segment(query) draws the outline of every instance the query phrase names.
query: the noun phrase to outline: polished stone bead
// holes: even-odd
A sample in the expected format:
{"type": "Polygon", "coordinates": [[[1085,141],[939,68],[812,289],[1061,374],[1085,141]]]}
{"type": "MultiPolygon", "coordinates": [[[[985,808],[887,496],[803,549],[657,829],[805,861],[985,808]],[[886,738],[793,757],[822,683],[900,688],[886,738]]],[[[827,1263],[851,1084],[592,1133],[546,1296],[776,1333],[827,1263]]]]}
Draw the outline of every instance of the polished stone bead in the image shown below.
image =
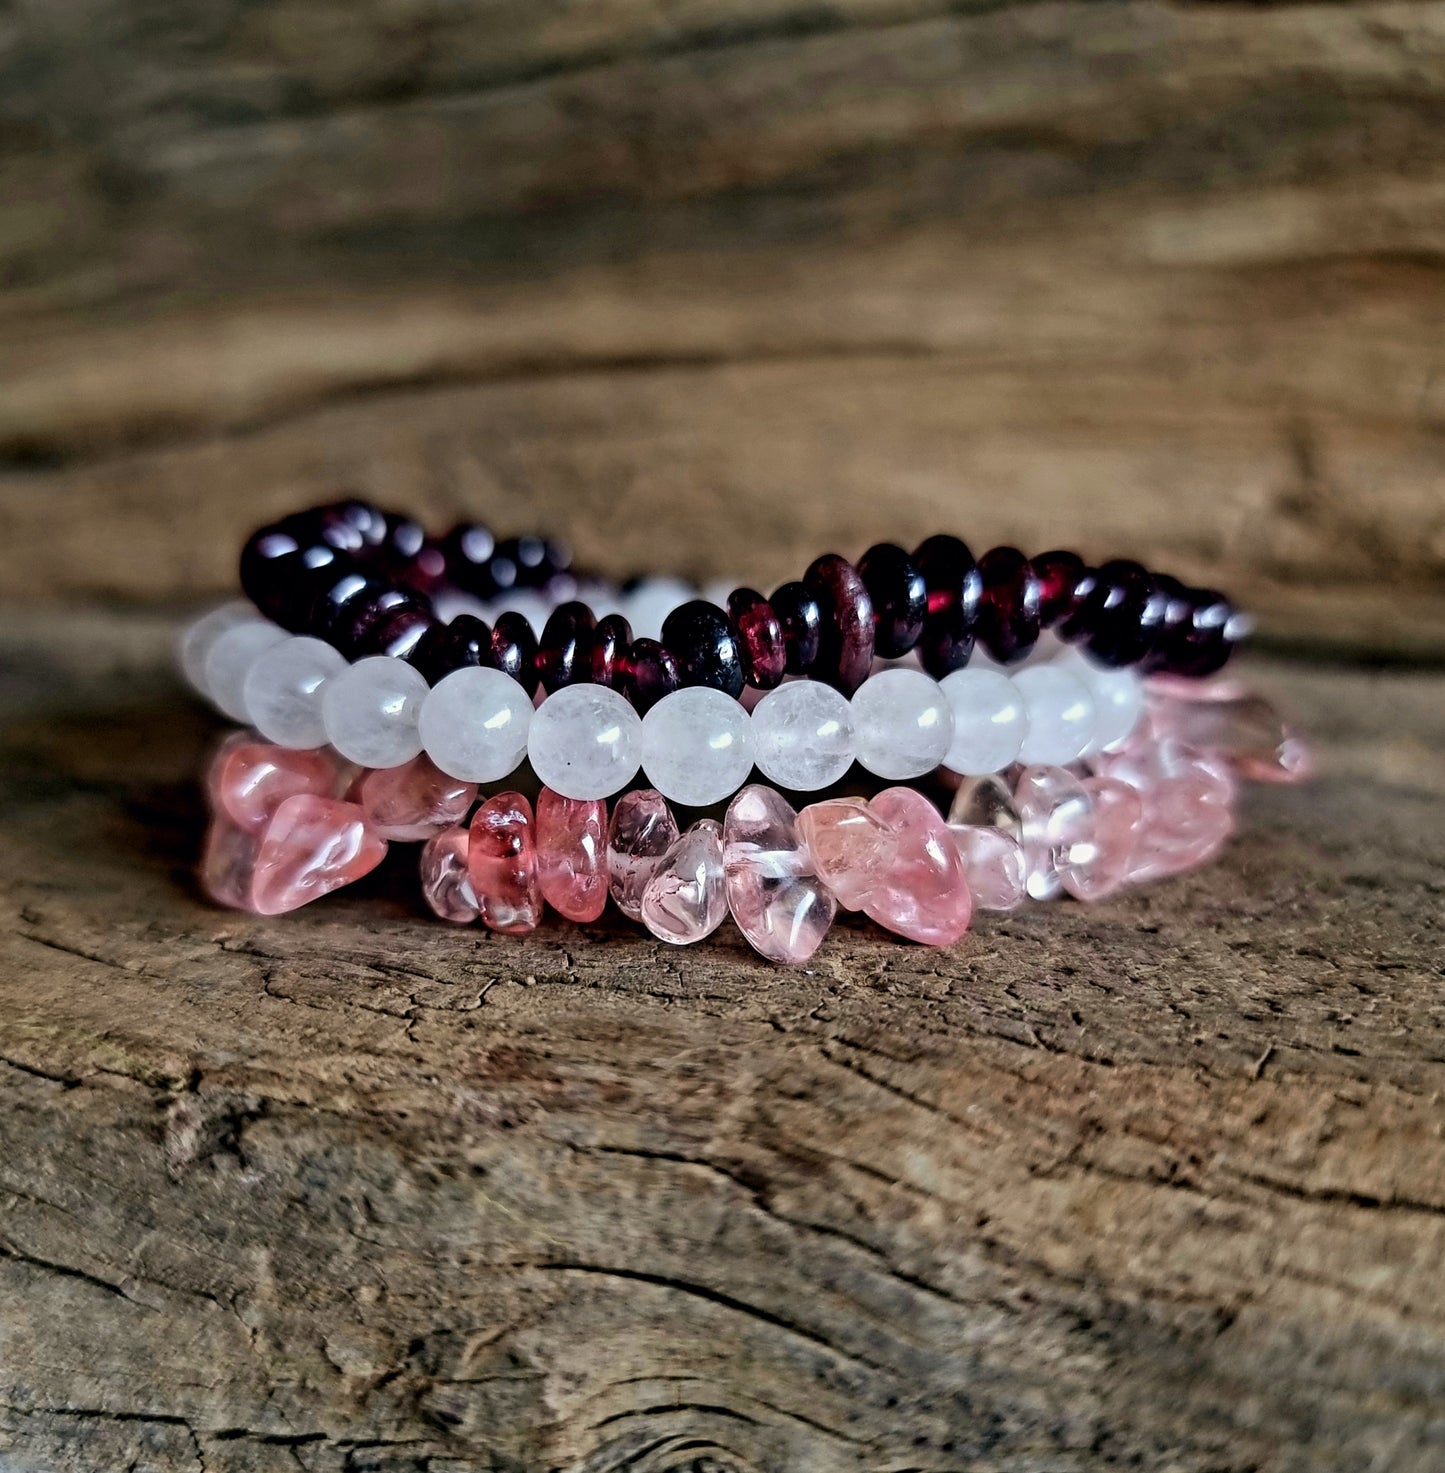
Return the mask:
{"type": "Polygon", "coordinates": [[[1026,764],[1065,765],[1074,761],[1087,749],[1093,737],[1095,722],[1094,701],[1083,681],[1061,664],[1046,663],[1028,666],[1011,677],[1023,703],[1028,725],[1021,744],[1018,760],[1026,764]]]}
{"type": "Polygon", "coordinates": [[[774,592],[769,602],[778,619],[784,642],[786,672],[798,675],[812,675],[819,654],[823,614],[819,598],[801,582],[790,582],[782,585],[774,592]]]}
{"type": "Polygon", "coordinates": [[[660,640],[665,619],[675,610],[696,597],[696,591],[691,585],[672,578],[645,578],[629,581],[624,585],[622,610],[628,618],[638,639],[660,640]]]}
{"type": "Polygon", "coordinates": [[[526,618],[515,611],[510,610],[499,614],[494,623],[491,639],[491,665],[518,683],[531,698],[538,686],[536,662],[538,648],[536,635],[526,618]]]}
{"type": "Polygon", "coordinates": [[[304,793],[282,801],[261,833],[250,891],[250,908],[262,915],[274,915],[294,910],[363,876],[380,864],[388,844],[372,831],[359,804],[304,793]]]}
{"type": "Polygon", "coordinates": [[[1093,852],[1093,813],[1089,797],[1080,780],[1062,766],[1042,764],[1026,767],[1016,780],[1014,800],[1022,821],[1021,836],[1027,868],[1027,888],[1034,899],[1052,899],[1064,891],[1064,876],[1077,863],[1087,863],[1093,852]]]}
{"type": "Polygon", "coordinates": [[[1116,753],[1108,754],[1099,765],[1099,774],[1125,782],[1139,794],[1145,806],[1127,882],[1140,883],[1194,868],[1212,858],[1233,831],[1234,777],[1228,764],[1220,756],[1197,752],[1169,737],[1141,736],[1116,753]]]}
{"type": "Polygon", "coordinates": [[[526,757],[534,708],[530,696],[517,682],[497,669],[467,666],[445,677],[424,696],[418,726],[419,740],[438,769],[467,782],[496,782],[508,777],[526,757]]]}
{"type": "MultiPolygon", "coordinates": [[[[265,617],[288,628],[299,618],[304,620],[305,609],[296,609],[295,594],[304,570],[301,555],[304,544],[298,533],[283,526],[268,526],[252,534],[243,547],[240,559],[240,585],[247,597],[265,617]]],[[[337,555],[334,549],[326,549],[333,560],[337,555]]]]}
{"type": "Polygon", "coordinates": [[[869,807],[896,835],[897,853],[890,876],[869,898],[863,910],[870,919],[901,936],[927,945],[944,946],[956,942],[966,932],[972,915],[972,899],[960,851],[941,815],[923,795],[908,787],[887,788],[872,799],[869,807]]]}
{"type": "Polygon", "coordinates": [[[956,537],[940,534],[926,539],[913,553],[913,560],[924,578],[929,609],[917,648],[923,668],[937,679],[967,664],[974,648],[983,583],[974,558],[966,544],[956,537]]]}
{"type": "Polygon", "coordinates": [[[1195,750],[1223,757],[1241,777],[1256,781],[1288,784],[1305,781],[1315,773],[1315,761],[1311,747],[1266,698],[1232,685],[1180,681],[1150,691],[1149,702],[1153,731],[1195,750]]]}
{"type": "Polygon", "coordinates": [[[476,796],[476,784],[444,774],[424,753],[399,766],[372,770],[363,776],[355,793],[374,831],[387,840],[409,842],[424,840],[438,830],[463,821],[476,796]]]}
{"type": "Polygon", "coordinates": [[[469,827],[468,871],[482,921],[489,929],[511,936],[532,931],[541,919],[542,907],[532,807],[525,796],[515,792],[501,792],[483,802],[474,813],[469,827]]]}
{"type": "Polygon", "coordinates": [[[1027,897],[1025,856],[1020,839],[1003,828],[950,824],[950,830],[963,863],[975,909],[993,912],[1007,912],[1016,909],[1027,897]]]}
{"type": "Polygon", "coordinates": [[[536,656],[536,669],[541,685],[549,694],[579,682],[591,682],[592,641],[597,623],[592,612],[584,603],[570,601],[554,609],[546,622],[536,656]]]}
{"type": "Polygon", "coordinates": [[[1227,662],[1236,647],[1252,628],[1252,622],[1225,597],[1211,590],[1188,590],[1185,596],[1188,607],[1187,617],[1161,636],[1150,662],[1151,667],[1179,675],[1200,678],[1214,674],[1227,662]]]}
{"type": "Polygon", "coordinates": [[[1059,627],[1067,640],[1080,642],[1097,662],[1114,667],[1138,663],[1150,653],[1163,625],[1169,599],[1142,565],[1124,559],[1105,563],[1095,572],[1093,586],[1059,627]]]}
{"type": "Polygon", "coordinates": [[[780,683],[787,667],[787,649],[781,622],[771,604],[759,593],[749,588],[739,588],[728,595],[727,610],[738,632],[738,642],[746,684],[760,690],[771,690],[780,683]]]}
{"type": "Polygon", "coordinates": [[[921,636],[928,607],[928,592],[923,573],[904,550],[892,544],[882,543],[870,548],[858,562],[857,569],[873,605],[875,625],[875,655],[882,658],[898,658],[912,650],[921,636]]]}
{"type": "Polygon", "coordinates": [[[321,688],[325,680],[347,668],[345,660],[331,645],[307,636],[291,636],[270,646],[250,665],[243,683],[243,702],[249,722],[268,740],[288,748],[307,749],[324,745],[326,738],[321,713],[321,688]]]}
{"type": "Polygon", "coordinates": [[[511,563],[516,569],[516,586],[524,588],[542,588],[558,573],[565,571],[571,564],[571,552],[558,542],[534,534],[500,540],[497,545],[495,561],[511,563]]]}
{"type": "Polygon", "coordinates": [[[233,822],[223,810],[213,814],[207,829],[199,870],[200,887],[211,900],[230,909],[252,910],[251,887],[260,840],[259,831],[247,829],[233,822]]]}
{"type": "Polygon", "coordinates": [[[751,946],[768,959],[791,965],[805,964],[820,946],[836,914],[836,899],[814,872],[792,808],[775,790],[752,784],[739,791],[730,804],[723,825],[724,864],[727,898],[734,920],[751,946]]]}
{"type": "Polygon", "coordinates": [[[408,662],[416,667],[431,686],[455,670],[470,667],[492,666],[492,631],[485,621],[473,615],[459,614],[446,624],[436,623],[424,633],[408,655],[408,662]]]}
{"type": "Polygon", "coordinates": [[[734,698],[741,695],[746,682],[736,628],[727,614],[712,604],[697,598],[673,610],[663,622],[661,643],[676,656],[683,687],[703,686],[721,691],[734,698]]]}
{"type": "Polygon", "coordinates": [[[205,684],[204,667],[211,648],[220,636],[237,625],[259,622],[255,608],[246,600],[233,600],[208,611],[182,628],[176,647],[177,661],[187,681],[195,692],[204,697],[210,696],[205,684]]]}
{"type": "Polygon", "coordinates": [[[505,583],[498,581],[493,565],[497,542],[489,529],[474,523],[460,523],[442,539],[440,546],[445,560],[447,580],[455,587],[482,600],[488,600],[510,589],[515,584],[515,568],[509,565],[510,576],[505,583]]]}
{"type": "Polygon", "coordinates": [[[202,674],[203,684],[213,704],[224,714],[233,720],[244,723],[248,718],[245,696],[245,684],[251,669],[266,652],[288,639],[286,632],[269,621],[253,619],[235,623],[214,638],[206,653],[202,674]]]}
{"type": "Polygon", "coordinates": [[[633,639],[631,628],[627,619],[618,613],[612,613],[599,620],[593,633],[590,660],[590,678],[594,684],[612,689],[622,689],[625,682],[627,654],[633,639]]]}
{"type": "Polygon", "coordinates": [[[979,559],[978,571],[982,584],[978,618],[977,637],[989,655],[1003,666],[1015,664],[1025,659],[1037,643],[1041,625],[1041,586],[1030,563],[1019,549],[1005,546],[991,549],[979,559]]]}
{"type": "Polygon", "coordinates": [[[829,786],[846,774],[854,759],[854,713],[849,700],[833,687],[808,679],[790,681],[761,697],[752,713],[754,761],[762,773],[780,786],[797,791],[812,791],[829,786]]]}
{"type": "Polygon", "coordinates": [[[409,630],[411,644],[425,626],[431,612],[427,601],[392,584],[383,584],[373,593],[352,598],[332,619],[327,637],[348,660],[389,653],[391,645],[406,640],[409,630]]]}
{"type": "Polygon", "coordinates": [[[648,881],[680,834],[672,811],[660,793],[652,789],[639,789],[624,794],[614,806],[609,826],[606,850],[609,892],[620,910],[632,920],[640,920],[643,895],[648,881]]]}
{"type": "Polygon", "coordinates": [[[563,796],[549,787],[543,787],[536,807],[536,840],[539,881],[544,900],[567,919],[578,922],[595,921],[604,911],[608,893],[606,842],[608,823],[606,803],[599,799],[579,800],[563,796]]]}
{"type": "Polygon", "coordinates": [[[862,909],[876,891],[888,882],[897,861],[898,839],[892,828],[862,799],[847,797],[827,800],[805,806],[798,815],[798,826],[814,871],[844,908],[853,911],[862,909]]]}
{"type": "Polygon", "coordinates": [[[399,591],[391,584],[358,570],[336,572],[329,569],[315,587],[300,630],[325,640],[339,647],[348,630],[366,624],[373,616],[378,601],[399,591]]]}
{"type": "Polygon", "coordinates": [[[1099,901],[1122,888],[1132,868],[1143,821],[1143,803],[1139,793],[1120,780],[1104,776],[1091,776],[1083,779],[1081,784],[1089,800],[1092,817],[1089,841],[1076,849],[1068,866],[1061,871],[1062,884],[1069,894],[1082,901],[1099,901]]]}
{"type": "Polygon", "coordinates": [[[422,750],[423,741],[417,724],[428,689],[422,676],[406,662],[382,656],[364,658],[328,679],[322,687],[322,715],[329,743],[343,756],[367,768],[391,767],[409,761],[422,750]]]}
{"type": "Polygon", "coordinates": [[[674,945],[693,944],[714,932],[728,914],[722,847],[722,827],[713,819],[700,819],[677,839],[654,870],[642,894],[641,918],[652,936],[674,945]]]}
{"type": "Polygon", "coordinates": [[[213,811],[225,814],[229,821],[246,832],[258,834],[284,799],[299,795],[339,797],[350,773],[325,749],[301,750],[291,749],[257,739],[253,732],[234,732],[219,747],[207,768],[207,795],[213,811]]]}
{"type": "Polygon", "coordinates": [[[968,778],[954,793],[947,820],[952,826],[996,828],[1016,838],[1021,836],[1022,822],[1014,800],[1013,787],[1002,777],[994,773],[968,778]]]}
{"type": "Polygon", "coordinates": [[[1140,721],[1144,707],[1144,693],[1142,679],[1134,669],[1113,668],[1099,664],[1091,657],[1076,649],[1066,649],[1053,662],[1075,675],[1083,682],[1094,704],[1094,721],[1092,734],[1085,756],[1118,746],[1128,739],[1140,721]]]}
{"type": "Polygon", "coordinates": [[[909,779],[929,773],[939,766],[952,743],[954,724],[952,709],[938,682],[920,671],[903,667],[883,670],[867,679],[852,696],[855,752],[858,762],[871,773],[889,780],[909,779]]]}
{"type": "Polygon", "coordinates": [[[626,787],[635,776],[642,759],[643,720],[622,694],[604,687],[589,684],[567,686],[547,697],[535,711],[529,730],[528,751],[533,770],[542,782],[570,799],[597,799],[611,796],[626,787]]]}
{"type": "Polygon", "coordinates": [[[812,673],[814,677],[834,686],[850,697],[870,674],[874,653],[874,619],[872,601],[856,568],[840,555],[828,554],[815,560],[804,575],[803,584],[817,597],[821,614],[820,642],[812,673]]]}
{"type": "Polygon", "coordinates": [[[409,660],[420,641],[440,625],[428,606],[420,601],[420,597],[402,593],[407,602],[395,604],[368,626],[363,635],[351,645],[351,658],[374,654],[409,660]]]}
{"type": "Polygon", "coordinates": [[[644,637],[633,641],[626,655],[623,670],[623,691],[638,712],[644,715],[661,700],[681,687],[681,674],[676,657],[657,640],[644,637]]]}
{"type": "Polygon", "coordinates": [[[955,773],[975,775],[1001,771],[1017,759],[1028,724],[1022,696],[1010,678],[1000,672],[981,668],[955,670],[941,679],[940,687],[953,715],[953,735],[942,764],[955,773]]]}
{"type": "Polygon", "coordinates": [[[1065,550],[1054,550],[1035,557],[1030,560],[1039,588],[1039,606],[1040,624],[1043,629],[1050,629],[1070,614],[1075,607],[1076,595],[1087,571],[1084,561],[1075,553],[1065,550]]]}
{"type": "Polygon", "coordinates": [[[316,508],[290,520],[303,523],[314,529],[320,537],[338,548],[368,556],[383,543],[386,531],[386,517],[375,505],[360,498],[351,497],[316,508]]]}
{"type": "Polygon", "coordinates": [[[699,808],[719,801],[738,791],[752,769],[754,750],[751,717],[735,698],[707,686],[687,687],[665,697],[648,711],[642,722],[641,763],[650,783],[672,802],[699,808]]]}
{"type": "Polygon", "coordinates": [[[434,833],[422,848],[419,867],[423,896],[430,909],[441,919],[460,924],[471,923],[479,917],[479,909],[468,871],[469,833],[465,825],[456,825],[434,833]]]}

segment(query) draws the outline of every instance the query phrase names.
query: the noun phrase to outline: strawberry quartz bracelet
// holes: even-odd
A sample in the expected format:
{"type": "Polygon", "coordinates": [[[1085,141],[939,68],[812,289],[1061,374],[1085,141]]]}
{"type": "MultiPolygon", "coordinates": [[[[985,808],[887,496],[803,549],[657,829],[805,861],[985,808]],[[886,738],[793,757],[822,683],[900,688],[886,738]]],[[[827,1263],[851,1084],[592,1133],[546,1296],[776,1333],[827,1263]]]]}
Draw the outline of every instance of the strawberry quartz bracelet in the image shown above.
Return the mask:
{"type": "Polygon", "coordinates": [[[267,914],[292,909],[371,870],[391,842],[421,841],[422,892],[437,915],[513,934],[534,928],[546,903],[571,920],[595,920],[608,901],[670,943],[701,940],[730,914],[761,954],[794,964],[811,957],[841,904],[917,941],[947,945],[966,930],[971,912],[1067,894],[1088,900],[1207,861],[1229,836],[1238,777],[1295,780],[1308,770],[1307,752],[1264,701],[1212,676],[1244,633],[1245,621],[1226,600],[1120,562],[1091,570],[1070,553],[1031,559],[1004,547],[975,560],[955,537],[931,537],[911,555],[884,543],[853,564],[828,555],[769,598],[742,588],[711,602],[665,579],[615,588],[573,575],[563,549],[541,537],[500,542],[470,524],[433,543],[413,521],[348,501],[296,516],[252,536],[242,556],[242,582],[257,608],[224,605],[186,630],[179,653],[187,677],[225,714],[254,728],[222,743],[207,783],[214,815],[201,874],[217,901],[267,914]],[[542,788],[535,806],[518,791],[478,792],[506,782],[526,759],[542,788]],[[952,799],[947,816],[923,790],[895,783],[922,781],[952,799]],[[674,809],[727,808],[681,827],[674,809]],[[873,791],[838,795],[837,784],[851,773],[873,791]],[[835,790],[798,811],[780,789],[798,795],[835,790]]]}

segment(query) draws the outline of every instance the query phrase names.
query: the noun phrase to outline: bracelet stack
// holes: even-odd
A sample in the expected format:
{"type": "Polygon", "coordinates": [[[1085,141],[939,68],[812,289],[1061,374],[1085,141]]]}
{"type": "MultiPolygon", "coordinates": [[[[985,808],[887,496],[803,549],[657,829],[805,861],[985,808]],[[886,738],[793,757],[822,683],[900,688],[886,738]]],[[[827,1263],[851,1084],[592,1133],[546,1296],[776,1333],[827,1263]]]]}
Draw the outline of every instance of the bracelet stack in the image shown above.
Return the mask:
{"type": "Polygon", "coordinates": [[[564,549],[538,536],[499,541],[472,523],[432,541],[415,522],[352,500],[301,514],[252,535],[241,555],[241,583],[255,606],[224,605],[186,630],[179,655],[191,683],[226,715],[253,728],[225,740],[208,779],[214,818],[201,873],[217,901],[268,915],[295,908],[372,870],[393,842],[421,842],[422,893],[438,916],[513,934],[533,929],[547,904],[570,920],[597,920],[608,901],[670,943],[699,941],[731,914],[753,947],[778,962],[806,962],[843,906],[921,943],[947,945],[964,933],[972,912],[1066,894],[1089,900],[1205,862],[1228,838],[1238,777],[1294,781],[1308,771],[1308,751],[1263,700],[1213,677],[1248,628],[1227,599],[1122,561],[1089,568],[1075,554],[994,549],[977,559],[954,537],[930,537],[912,553],[881,543],[853,564],[829,554],[768,597],[745,587],[706,597],[667,579],[613,586],[574,574],[564,549]],[[946,817],[917,783],[956,790],[946,817]],[[523,763],[541,786],[535,805],[524,795],[523,763]]]}

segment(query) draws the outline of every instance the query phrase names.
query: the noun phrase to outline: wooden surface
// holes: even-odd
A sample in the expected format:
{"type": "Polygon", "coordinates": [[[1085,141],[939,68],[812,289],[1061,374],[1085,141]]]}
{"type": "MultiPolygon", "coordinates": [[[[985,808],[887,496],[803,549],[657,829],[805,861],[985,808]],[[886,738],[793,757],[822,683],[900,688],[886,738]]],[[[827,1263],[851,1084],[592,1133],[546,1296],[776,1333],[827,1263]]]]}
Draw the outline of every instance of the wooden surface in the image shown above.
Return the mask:
{"type": "Polygon", "coordinates": [[[804,973],[767,967],[733,933],[680,953],[613,922],[508,941],[420,916],[403,847],[367,882],[295,915],[267,921],[208,908],[189,878],[200,832],[194,774],[212,728],[163,672],[164,621],[12,612],[1,622],[0,866],[0,1464],[10,1473],[546,1470],[1053,1473],[1110,1468],[1431,1473],[1440,1467],[1445,1386],[1445,1034],[1442,1030],[1445,680],[1259,663],[1253,671],[1322,737],[1328,767],[1314,789],[1252,791],[1242,836],[1210,871],[1091,909],[1064,903],[982,921],[956,950],[921,950],[845,925],[804,973]]]}
{"type": "Polygon", "coordinates": [[[275,0],[239,7],[93,2],[11,8],[0,21],[0,581],[10,598],[175,598],[230,586],[235,542],[255,520],[348,484],[434,515],[484,511],[512,529],[543,523],[611,573],[657,564],[781,581],[825,543],[855,555],[881,534],[905,540],[948,526],[974,539],[1136,554],[1244,593],[1276,642],[1440,659],[1445,652],[1445,6],[1438,1],[1270,5],[737,0],[457,3],[447,0],[275,0]]]}

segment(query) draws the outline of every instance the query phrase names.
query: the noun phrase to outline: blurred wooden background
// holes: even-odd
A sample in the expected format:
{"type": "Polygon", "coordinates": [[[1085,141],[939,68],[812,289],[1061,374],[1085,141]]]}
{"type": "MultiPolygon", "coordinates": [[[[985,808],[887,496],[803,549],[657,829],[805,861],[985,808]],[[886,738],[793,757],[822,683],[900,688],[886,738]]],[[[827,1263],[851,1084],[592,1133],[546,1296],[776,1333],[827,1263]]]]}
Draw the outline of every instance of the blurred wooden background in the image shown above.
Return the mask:
{"type": "Polygon", "coordinates": [[[1435,3],[1239,5],[737,0],[501,0],[268,0],[254,4],[68,0],[0,10],[0,583],[7,598],[111,602],[198,596],[232,584],[235,541],[257,519],[345,484],[441,518],[460,511],[564,531],[588,561],[616,573],[651,564],[780,580],[825,544],[847,551],[948,526],[973,539],[1129,552],[1238,590],[1264,613],[1266,634],[1297,645],[1437,657],[1445,653],[1445,7],[1435,3]]]}

